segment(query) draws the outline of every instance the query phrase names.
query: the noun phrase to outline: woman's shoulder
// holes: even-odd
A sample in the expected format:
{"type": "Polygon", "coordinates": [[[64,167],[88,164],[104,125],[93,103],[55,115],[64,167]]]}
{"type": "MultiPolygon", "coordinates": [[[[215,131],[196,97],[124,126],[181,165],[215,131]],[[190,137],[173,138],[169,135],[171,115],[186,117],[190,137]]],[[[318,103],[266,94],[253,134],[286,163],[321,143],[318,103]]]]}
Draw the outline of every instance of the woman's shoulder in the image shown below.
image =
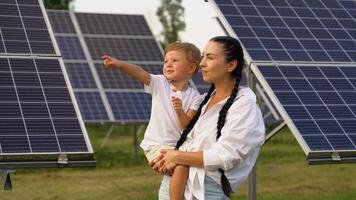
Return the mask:
{"type": "Polygon", "coordinates": [[[240,100],[247,101],[251,101],[256,102],[256,97],[255,93],[251,90],[251,88],[245,86],[241,86],[239,89],[239,90],[235,99],[235,101],[240,100]]]}

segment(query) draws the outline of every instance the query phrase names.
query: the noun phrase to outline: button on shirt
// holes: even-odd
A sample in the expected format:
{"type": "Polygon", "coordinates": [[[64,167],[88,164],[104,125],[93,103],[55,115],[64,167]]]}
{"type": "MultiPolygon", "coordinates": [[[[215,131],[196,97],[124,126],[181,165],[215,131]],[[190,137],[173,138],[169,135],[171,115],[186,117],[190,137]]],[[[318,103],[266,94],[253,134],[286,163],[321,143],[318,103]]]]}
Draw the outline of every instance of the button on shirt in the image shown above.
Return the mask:
{"type": "Polygon", "coordinates": [[[152,95],[152,104],[150,120],[144,136],[144,138],[140,146],[144,151],[148,151],[154,147],[154,146],[161,145],[175,146],[177,142],[180,137],[182,129],[181,129],[178,118],[174,110],[171,100],[173,96],[177,96],[181,99],[182,103],[182,109],[186,112],[190,109],[197,110],[202,100],[201,96],[197,90],[189,86],[185,91],[173,92],[172,88],[172,84],[162,75],[151,75],[150,84],[145,86],[145,91],[152,95]]]}
{"type": "Polygon", "coordinates": [[[259,147],[263,144],[264,140],[265,128],[261,112],[256,103],[256,97],[250,88],[244,87],[240,87],[237,95],[233,103],[227,113],[225,124],[221,131],[221,137],[216,141],[217,124],[220,111],[228,98],[216,104],[205,113],[207,102],[202,109],[202,113],[180,150],[192,152],[203,151],[203,158],[204,168],[189,167],[189,176],[185,192],[185,199],[192,199],[194,195],[197,199],[204,200],[204,177],[209,176],[216,182],[221,185],[221,173],[217,170],[220,168],[224,170],[233,190],[237,191],[242,182],[245,180],[255,163],[259,152],[259,147]]]}

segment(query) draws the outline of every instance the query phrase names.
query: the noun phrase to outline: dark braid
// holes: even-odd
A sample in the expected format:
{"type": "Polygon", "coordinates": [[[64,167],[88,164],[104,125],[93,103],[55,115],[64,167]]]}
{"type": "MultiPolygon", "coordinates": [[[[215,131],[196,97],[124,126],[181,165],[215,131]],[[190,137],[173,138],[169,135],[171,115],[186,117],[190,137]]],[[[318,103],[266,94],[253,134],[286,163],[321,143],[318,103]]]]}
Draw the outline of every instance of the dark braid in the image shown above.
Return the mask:
{"type": "Polygon", "coordinates": [[[190,132],[194,126],[200,116],[202,108],[208,101],[209,100],[211,95],[215,89],[215,85],[213,84],[211,84],[211,86],[207,94],[202,102],[199,107],[195,115],[184,130],[183,131],[180,138],[177,143],[175,148],[178,150],[180,146],[184,143],[187,137],[187,136],[190,132]]]}
{"type": "MultiPolygon", "coordinates": [[[[227,112],[233,103],[237,95],[241,78],[242,78],[242,72],[244,64],[244,57],[243,50],[240,43],[237,39],[227,36],[219,36],[211,39],[210,41],[216,42],[222,44],[224,49],[225,54],[227,63],[237,59],[237,65],[235,69],[230,73],[235,79],[235,83],[230,96],[220,111],[217,126],[217,132],[216,141],[221,137],[221,131],[225,124],[227,112]]],[[[211,95],[215,88],[214,83],[210,88],[208,93],[199,107],[195,116],[184,130],[178,142],[177,141],[176,150],[183,144],[187,137],[187,136],[193,128],[196,122],[200,116],[202,108],[209,100],[211,95]]],[[[225,175],[224,170],[220,169],[218,170],[222,173],[221,179],[222,189],[225,195],[229,197],[233,191],[229,182],[229,181],[225,175]]]]}
{"type": "Polygon", "coordinates": [[[219,113],[219,116],[217,126],[217,134],[216,139],[218,140],[221,135],[221,131],[225,123],[225,119],[226,119],[227,112],[233,103],[235,98],[236,98],[239,86],[240,80],[242,78],[238,77],[237,76],[234,87],[230,96],[222,108],[219,113]]]}

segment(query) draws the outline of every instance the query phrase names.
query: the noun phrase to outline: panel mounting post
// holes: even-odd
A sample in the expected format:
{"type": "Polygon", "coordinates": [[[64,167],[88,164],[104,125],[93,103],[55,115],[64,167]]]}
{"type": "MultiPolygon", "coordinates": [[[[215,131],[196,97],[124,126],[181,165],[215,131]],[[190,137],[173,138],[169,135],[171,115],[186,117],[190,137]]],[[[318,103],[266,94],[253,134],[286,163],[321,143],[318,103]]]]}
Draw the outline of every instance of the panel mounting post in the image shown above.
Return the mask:
{"type": "Polygon", "coordinates": [[[0,172],[3,182],[3,189],[6,190],[12,190],[12,184],[10,176],[10,173],[14,173],[15,171],[16,170],[3,169],[5,170],[0,170],[0,172]]]}

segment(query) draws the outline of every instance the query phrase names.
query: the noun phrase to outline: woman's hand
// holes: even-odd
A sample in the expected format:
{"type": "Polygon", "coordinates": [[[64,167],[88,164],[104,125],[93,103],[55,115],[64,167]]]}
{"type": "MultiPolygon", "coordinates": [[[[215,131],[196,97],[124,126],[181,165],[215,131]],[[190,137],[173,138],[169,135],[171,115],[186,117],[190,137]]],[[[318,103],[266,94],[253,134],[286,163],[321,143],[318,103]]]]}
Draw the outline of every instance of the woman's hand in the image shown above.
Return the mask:
{"type": "Polygon", "coordinates": [[[163,155],[161,153],[158,157],[153,160],[149,162],[149,166],[154,170],[158,171],[158,169],[162,166],[164,161],[163,159],[163,155]]]}
{"type": "Polygon", "coordinates": [[[162,166],[159,169],[160,172],[166,174],[172,174],[173,172],[175,167],[179,164],[177,161],[177,156],[179,155],[180,151],[176,150],[164,149],[160,151],[162,156],[163,156],[162,160],[164,161],[162,166]]]}

